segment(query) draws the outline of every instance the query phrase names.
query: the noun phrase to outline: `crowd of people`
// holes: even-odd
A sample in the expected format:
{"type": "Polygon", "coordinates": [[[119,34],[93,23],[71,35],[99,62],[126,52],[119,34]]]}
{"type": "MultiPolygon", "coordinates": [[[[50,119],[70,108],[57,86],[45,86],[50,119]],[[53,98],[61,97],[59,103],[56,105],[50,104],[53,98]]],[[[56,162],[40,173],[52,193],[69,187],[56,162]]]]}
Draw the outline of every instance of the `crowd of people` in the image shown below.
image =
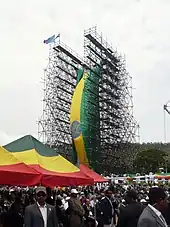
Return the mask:
{"type": "Polygon", "coordinates": [[[39,187],[26,188],[14,187],[0,187],[0,227],[82,227],[146,227],[165,227],[170,226],[170,207],[168,201],[169,192],[168,187],[164,186],[139,185],[139,184],[134,185],[120,184],[105,184],[101,185],[87,187],[69,188],[57,188],[53,190],[49,188],[39,187]]]}

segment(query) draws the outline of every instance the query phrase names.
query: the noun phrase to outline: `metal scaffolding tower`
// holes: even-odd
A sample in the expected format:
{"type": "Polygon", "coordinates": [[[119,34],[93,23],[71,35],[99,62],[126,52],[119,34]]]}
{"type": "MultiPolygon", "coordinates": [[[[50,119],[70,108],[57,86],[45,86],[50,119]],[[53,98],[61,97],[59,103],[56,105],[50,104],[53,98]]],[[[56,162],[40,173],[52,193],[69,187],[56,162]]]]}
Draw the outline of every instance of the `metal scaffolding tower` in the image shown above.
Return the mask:
{"type": "MultiPolygon", "coordinates": [[[[97,168],[99,171],[104,169],[108,172],[116,171],[117,172],[127,171],[132,162],[134,154],[133,144],[137,141],[137,133],[138,125],[133,116],[132,85],[132,79],[126,71],[125,62],[124,58],[114,51],[110,45],[104,40],[102,36],[97,33],[96,27],[84,31],[84,59],[79,56],[64,44],[59,41],[50,49],[49,64],[45,72],[44,85],[44,106],[43,115],[39,122],[39,138],[43,140],[43,142],[48,144],[53,147],[64,156],[70,159],[71,156],[72,142],[69,117],[71,100],[76,83],[77,70],[82,67],[92,71],[96,66],[100,66],[102,71],[101,72],[99,80],[99,93],[96,100],[99,100],[99,107],[100,115],[98,116],[99,128],[98,142],[96,142],[96,146],[89,142],[88,146],[92,153],[96,152],[96,158],[97,168]]],[[[94,111],[89,111],[90,115],[94,111]]]]}
{"type": "Polygon", "coordinates": [[[138,125],[133,116],[132,84],[132,80],[131,76],[127,73],[125,63],[125,59],[112,49],[112,47],[104,40],[102,36],[97,33],[96,27],[85,31],[84,34],[84,53],[86,64],[92,68],[96,65],[102,64],[102,72],[99,85],[99,94],[100,116],[100,159],[105,169],[112,171],[113,167],[113,162],[117,170],[121,171],[123,167],[128,165],[134,154],[134,151],[132,147],[132,143],[136,142],[137,136],[137,129],[138,125]]]}
{"type": "Polygon", "coordinates": [[[70,160],[71,154],[71,149],[72,140],[70,130],[70,120],[69,118],[71,101],[73,92],[76,84],[77,71],[83,64],[81,58],[69,48],[59,40],[51,46],[50,45],[49,62],[44,74],[44,97],[43,101],[44,105],[42,118],[38,121],[39,129],[39,138],[45,143],[54,148],[61,154],[70,160]]]}

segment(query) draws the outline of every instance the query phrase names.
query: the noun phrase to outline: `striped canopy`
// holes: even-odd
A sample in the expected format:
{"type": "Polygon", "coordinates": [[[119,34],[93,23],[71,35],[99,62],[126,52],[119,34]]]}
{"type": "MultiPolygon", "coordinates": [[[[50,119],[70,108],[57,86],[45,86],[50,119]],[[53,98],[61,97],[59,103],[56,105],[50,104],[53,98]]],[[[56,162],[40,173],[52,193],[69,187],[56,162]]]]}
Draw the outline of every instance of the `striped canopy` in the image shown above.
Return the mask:
{"type": "Polygon", "coordinates": [[[43,144],[32,136],[28,135],[17,140],[11,143],[4,146],[4,148],[8,150],[15,158],[37,172],[41,175],[41,185],[52,187],[57,186],[70,186],[85,185],[94,183],[93,179],[87,176],[83,173],[75,166],[60,155],[55,152],[54,150],[43,144]]]}
{"type": "Polygon", "coordinates": [[[2,147],[0,147],[0,184],[3,185],[16,185],[29,186],[39,184],[41,180],[41,178],[40,174],[33,169],[29,167],[25,164],[23,163],[10,153],[2,147]]]}
{"type": "Polygon", "coordinates": [[[95,183],[100,183],[107,182],[109,181],[102,176],[98,174],[91,169],[86,166],[87,165],[80,164],[80,170],[86,175],[92,178],[93,178],[93,179],[95,183]]]}

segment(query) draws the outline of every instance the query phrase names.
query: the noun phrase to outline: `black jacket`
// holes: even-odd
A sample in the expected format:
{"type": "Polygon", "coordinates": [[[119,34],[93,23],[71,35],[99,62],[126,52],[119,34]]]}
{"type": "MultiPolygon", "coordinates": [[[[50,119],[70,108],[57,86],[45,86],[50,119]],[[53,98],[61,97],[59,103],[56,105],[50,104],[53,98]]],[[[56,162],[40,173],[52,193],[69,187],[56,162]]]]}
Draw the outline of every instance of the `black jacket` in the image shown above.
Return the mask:
{"type": "Polygon", "coordinates": [[[124,208],[122,208],[118,219],[118,227],[137,227],[137,224],[140,216],[143,211],[144,208],[145,207],[140,204],[136,202],[132,203],[128,205],[124,208]]]}
{"type": "Polygon", "coordinates": [[[113,217],[114,219],[114,215],[115,211],[114,212],[114,207],[111,200],[110,200],[106,197],[102,199],[100,203],[100,208],[99,208],[103,219],[103,223],[106,225],[110,225],[112,220],[113,217]]]}
{"type": "Polygon", "coordinates": [[[4,227],[23,227],[24,221],[23,222],[23,218],[20,214],[8,211],[9,212],[5,212],[0,215],[0,224],[4,227]]]}

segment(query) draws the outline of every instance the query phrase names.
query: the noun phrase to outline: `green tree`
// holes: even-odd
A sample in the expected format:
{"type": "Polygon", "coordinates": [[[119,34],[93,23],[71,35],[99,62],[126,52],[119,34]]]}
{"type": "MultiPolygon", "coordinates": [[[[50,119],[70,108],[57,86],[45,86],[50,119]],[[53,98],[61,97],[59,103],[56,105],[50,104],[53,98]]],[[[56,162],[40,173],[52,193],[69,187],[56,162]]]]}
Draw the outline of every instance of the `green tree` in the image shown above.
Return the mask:
{"type": "Polygon", "coordinates": [[[148,150],[144,150],[138,153],[134,161],[134,167],[135,171],[140,173],[143,174],[149,174],[147,173],[152,172],[154,173],[158,171],[160,167],[164,167],[165,168],[166,163],[166,159],[167,155],[166,152],[160,150],[154,149],[146,149],[148,150]]]}

